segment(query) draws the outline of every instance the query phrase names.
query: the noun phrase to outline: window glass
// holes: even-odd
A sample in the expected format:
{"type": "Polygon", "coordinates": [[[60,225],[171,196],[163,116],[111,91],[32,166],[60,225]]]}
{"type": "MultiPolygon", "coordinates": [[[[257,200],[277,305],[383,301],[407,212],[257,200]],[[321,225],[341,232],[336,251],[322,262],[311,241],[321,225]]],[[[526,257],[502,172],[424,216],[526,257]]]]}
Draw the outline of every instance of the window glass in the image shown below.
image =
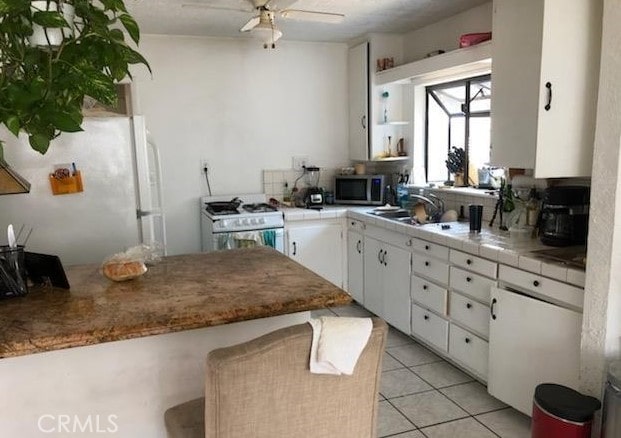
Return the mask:
{"type": "Polygon", "coordinates": [[[464,165],[464,170],[468,176],[465,183],[476,186],[478,182],[478,170],[486,166],[490,158],[490,114],[491,92],[491,75],[473,78],[427,87],[426,169],[428,182],[438,182],[451,181],[455,178],[447,169],[446,163],[448,151],[453,147],[460,148],[466,152],[466,161],[464,165]]]}

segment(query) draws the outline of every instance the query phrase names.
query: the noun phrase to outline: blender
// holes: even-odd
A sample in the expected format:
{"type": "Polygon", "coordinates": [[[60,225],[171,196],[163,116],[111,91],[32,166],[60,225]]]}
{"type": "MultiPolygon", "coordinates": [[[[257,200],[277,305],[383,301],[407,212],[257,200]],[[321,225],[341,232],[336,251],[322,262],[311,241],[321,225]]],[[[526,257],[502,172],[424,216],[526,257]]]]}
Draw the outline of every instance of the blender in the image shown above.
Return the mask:
{"type": "Polygon", "coordinates": [[[318,167],[310,166],[304,168],[305,175],[305,179],[307,186],[305,199],[306,207],[309,208],[321,208],[324,202],[323,190],[318,186],[320,170],[318,167]]]}

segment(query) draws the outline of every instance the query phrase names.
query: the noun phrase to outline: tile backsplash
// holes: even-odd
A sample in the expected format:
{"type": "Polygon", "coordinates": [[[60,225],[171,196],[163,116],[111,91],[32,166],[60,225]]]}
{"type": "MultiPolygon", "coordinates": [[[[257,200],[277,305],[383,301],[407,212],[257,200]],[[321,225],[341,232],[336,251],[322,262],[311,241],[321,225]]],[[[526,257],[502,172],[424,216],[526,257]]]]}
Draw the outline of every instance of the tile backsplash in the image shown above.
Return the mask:
{"type": "MultiPolygon", "coordinates": [[[[288,185],[288,191],[291,191],[296,180],[299,178],[297,185],[298,188],[307,187],[306,180],[301,171],[291,169],[281,170],[269,170],[263,170],[263,192],[270,198],[274,198],[282,202],[285,185],[285,181],[288,185]]],[[[318,185],[328,191],[334,191],[334,177],[340,169],[332,168],[321,168],[320,172],[318,185]]]]}
{"type": "MultiPolygon", "coordinates": [[[[498,199],[496,194],[491,195],[479,190],[472,192],[476,189],[447,189],[423,188],[424,193],[432,193],[442,199],[445,203],[445,210],[454,210],[459,213],[461,205],[463,206],[465,216],[468,217],[468,205],[473,204],[478,204],[483,205],[483,222],[488,224],[491,219],[498,199]]],[[[410,193],[418,193],[421,188],[417,187],[410,187],[410,193]]]]}

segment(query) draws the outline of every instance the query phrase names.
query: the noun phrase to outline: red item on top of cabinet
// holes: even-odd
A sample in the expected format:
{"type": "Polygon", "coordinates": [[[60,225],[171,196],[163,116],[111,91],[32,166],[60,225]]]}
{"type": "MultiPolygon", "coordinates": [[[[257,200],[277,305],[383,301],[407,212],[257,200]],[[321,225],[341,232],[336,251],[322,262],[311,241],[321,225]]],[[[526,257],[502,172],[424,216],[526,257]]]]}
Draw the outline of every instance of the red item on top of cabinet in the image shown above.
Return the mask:
{"type": "Polygon", "coordinates": [[[483,33],[473,33],[461,35],[459,41],[459,47],[462,48],[476,45],[485,41],[492,40],[492,32],[485,32],[483,33]]]}

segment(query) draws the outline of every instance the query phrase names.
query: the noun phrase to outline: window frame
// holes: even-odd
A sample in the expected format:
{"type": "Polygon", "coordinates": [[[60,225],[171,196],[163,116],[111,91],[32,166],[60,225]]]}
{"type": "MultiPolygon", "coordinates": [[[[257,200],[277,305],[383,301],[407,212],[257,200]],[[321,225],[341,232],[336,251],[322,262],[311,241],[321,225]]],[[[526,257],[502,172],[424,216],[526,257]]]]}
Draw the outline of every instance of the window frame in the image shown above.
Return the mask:
{"type": "MultiPolygon", "coordinates": [[[[470,126],[470,118],[475,117],[491,117],[491,110],[481,111],[470,111],[471,95],[471,84],[474,82],[481,82],[487,80],[491,83],[492,77],[491,72],[486,74],[474,76],[456,80],[429,85],[424,87],[425,93],[425,125],[424,148],[424,158],[425,180],[429,182],[428,176],[429,162],[429,105],[431,96],[448,117],[448,133],[447,156],[451,146],[451,119],[454,117],[465,117],[464,136],[464,147],[466,158],[464,173],[466,186],[470,186],[469,171],[469,148],[470,126]],[[466,111],[461,114],[451,114],[432,91],[454,87],[461,85],[465,87],[465,107],[466,111]]],[[[450,181],[450,173],[447,168],[447,181],[450,181]]]]}

